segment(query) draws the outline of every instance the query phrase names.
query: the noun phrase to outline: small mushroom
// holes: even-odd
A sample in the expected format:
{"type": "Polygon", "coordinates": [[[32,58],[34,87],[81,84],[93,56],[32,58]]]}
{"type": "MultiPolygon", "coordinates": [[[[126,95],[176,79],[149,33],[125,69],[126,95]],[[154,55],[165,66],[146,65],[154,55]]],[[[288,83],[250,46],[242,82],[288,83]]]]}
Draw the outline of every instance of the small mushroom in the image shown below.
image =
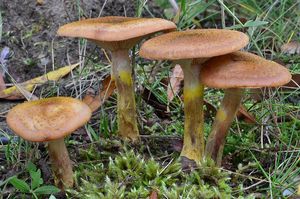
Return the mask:
{"type": "Polygon", "coordinates": [[[66,97],[53,97],[44,99],[22,103],[12,108],[7,115],[7,122],[9,127],[18,135],[26,140],[34,142],[48,142],[48,151],[54,175],[55,183],[61,189],[69,188],[73,186],[73,174],[71,161],[69,157],[67,149],[64,142],[64,137],[70,134],[83,125],[91,118],[91,110],[86,104],[77,99],[66,97]]]}
{"type": "Polygon", "coordinates": [[[185,115],[184,132],[184,142],[181,156],[188,158],[187,162],[191,160],[199,162],[204,154],[204,149],[203,120],[203,92],[204,88],[199,77],[202,63],[210,57],[222,55],[236,51],[242,48],[248,44],[248,36],[243,33],[237,31],[216,29],[201,29],[197,30],[191,30],[179,32],[173,32],[153,38],[145,42],[141,47],[140,52],[140,56],[146,58],[156,60],[173,60],[173,62],[180,64],[184,73],[184,111],[185,115]]]}
{"type": "Polygon", "coordinates": [[[62,36],[77,37],[85,38],[91,40],[105,49],[110,50],[112,58],[112,76],[115,80],[118,93],[118,103],[117,107],[118,113],[118,127],[120,136],[125,139],[129,139],[134,142],[139,140],[139,132],[137,124],[136,108],[132,72],[132,67],[128,53],[130,49],[142,39],[156,32],[172,30],[176,29],[176,25],[172,22],[163,19],[155,18],[141,18],[121,17],[106,17],[83,20],[67,24],[59,28],[58,35],[62,36]]]}
{"type": "Polygon", "coordinates": [[[213,124],[212,130],[208,138],[206,148],[206,154],[216,161],[217,165],[221,165],[223,150],[226,137],[230,126],[240,105],[243,95],[244,89],[247,88],[276,87],[286,84],[291,80],[291,75],[286,68],[272,61],[270,61],[250,53],[244,52],[234,52],[234,53],[212,58],[206,62],[204,64],[200,74],[203,84],[209,87],[216,88],[225,89],[225,96],[217,112],[217,114],[213,124]]]}

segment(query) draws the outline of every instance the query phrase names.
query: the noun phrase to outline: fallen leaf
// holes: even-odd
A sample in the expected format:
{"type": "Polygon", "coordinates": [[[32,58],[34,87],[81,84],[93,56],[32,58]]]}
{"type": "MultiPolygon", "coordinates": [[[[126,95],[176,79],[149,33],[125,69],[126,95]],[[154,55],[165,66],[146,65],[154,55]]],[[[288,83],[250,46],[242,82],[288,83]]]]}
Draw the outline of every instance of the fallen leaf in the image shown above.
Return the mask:
{"type": "Polygon", "coordinates": [[[37,1],[37,5],[43,5],[44,4],[44,0],[37,0],[36,3],[37,1]]]}
{"type": "Polygon", "coordinates": [[[281,52],[287,54],[300,54],[300,43],[296,41],[292,41],[290,42],[285,44],[281,46],[281,52]]]}
{"type": "Polygon", "coordinates": [[[181,69],[180,65],[177,64],[173,69],[172,74],[170,78],[170,82],[168,86],[167,93],[168,98],[169,102],[173,100],[175,96],[179,92],[181,84],[184,78],[183,70],[181,69]]]}
{"type": "Polygon", "coordinates": [[[83,102],[84,102],[90,107],[93,112],[97,110],[103,103],[105,100],[109,98],[116,88],[116,86],[114,80],[112,80],[110,75],[109,74],[102,82],[102,88],[97,96],[93,96],[92,94],[88,94],[84,97],[83,102]]]}
{"type": "Polygon", "coordinates": [[[300,74],[293,74],[292,76],[292,80],[288,83],[285,85],[284,85],[283,89],[299,89],[300,87],[300,74]]]}
{"type": "Polygon", "coordinates": [[[7,99],[24,99],[24,94],[23,96],[22,91],[27,90],[25,91],[31,92],[35,87],[45,83],[49,81],[56,81],[60,79],[62,77],[68,74],[72,70],[79,65],[79,63],[63,67],[36,78],[27,81],[16,85],[1,91],[0,92],[0,98],[7,99]]]}
{"type": "Polygon", "coordinates": [[[4,90],[5,88],[6,90],[6,85],[3,78],[2,74],[0,74],[0,91],[4,90]]]}
{"type": "MultiPolygon", "coordinates": [[[[247,111],[245,107],[241,104],[237,112],[237,117],[240,121],[244,121],[244,122],[249,124],[253,124],[257,123],[255,117],[247,111]]],[[[206,107],[206,109],[204,113],[204,117],[206,118],[210,117],[214,117],[216,115],[217,111],[217,110],[214,105],[211,104],[211,103],[204,99],[204,104],[206,107]]]]}
{"type": "Polygon", "coordinates": [[[166,119],[170,118],[170,114],[168,110],[167,105],[161,103],[157,98],[151,91],[146,88],[144,88],[142,95],[142,97],[146,103],[153,107],[154,109],[155,114],[160,118],[162,119],[166,119]]]}
{"type": "Polygon", "coordinates": [[[149,199],[158,199],[158,195],[156,191],[152,191],[150,194],[149,199]]]}
{"type": "Polygon", "coordinates": [[[254,116],[248,112],[244,106],[244,105],[241,104],[237,113],[237,118],[240,120],[244,121],[245,123],[252,124],[256,124],[257,122],[254,116]]]}

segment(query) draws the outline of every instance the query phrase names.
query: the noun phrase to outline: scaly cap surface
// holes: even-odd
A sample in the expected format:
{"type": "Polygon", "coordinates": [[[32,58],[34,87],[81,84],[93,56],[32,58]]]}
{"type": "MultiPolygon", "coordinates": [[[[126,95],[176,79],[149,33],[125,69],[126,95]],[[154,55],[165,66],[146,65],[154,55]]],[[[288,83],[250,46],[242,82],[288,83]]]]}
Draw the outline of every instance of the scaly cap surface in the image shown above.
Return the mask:
{"type": "Polygon", "coordinates": [[[248,44],[249,40],[248,36],[241,32],[231,30],[217,29],[198,29],[194,30],[190,30],[178,32],[173,32],[161,35],[153,38],[145,42],[141,47],[140,52],[140,56],[145,58],[157,60],[175,60],[197,58],[207,58],[221,55],[233,52],[239,50],[248,44]]]}
{"type": "Polygon", "coordinates": [[[206,86],[214,88],[249,88],[270,87],[274,87],[281,86],[287,83],[291,80],[291,75],[289,71],[285,67],[280,65],[275,62],[267,60],[263,58],[253,54],[245,52],[235,52],[230,54],[229,54],[212,58],[203,64],[200,75],[202,81],[206,86]]]}
{"type": "Polygon", "coordinates": [[[73,98],[67,97],[54,97],[33,101],[25,102],[14,107],[10,110],[7,116],[7,121],[8,125],[16,134],[25,139],[29,141],[39,142],[43,142],[48,141],[59,139],[70,134],[78,128],[82,126],[90,119],[91,115],[91,110],[86,104],[79,100],[73,98]]]}
{"type": "Polygon", "coordinates": [[[132,17],[112,16],[108,16],[110,17],[92,18],[70,23],[65,25],[61,26],[58,31],[58,35],[63,36],[76,37],[85,38],[93,40],[104,41],[108,42],[111,41],[122,41],[139,37],[160,31],[168,30],[172,30],[176,29],[176,25],[172,22],[164,19],[158,18],[136,18],[132,17]]]}

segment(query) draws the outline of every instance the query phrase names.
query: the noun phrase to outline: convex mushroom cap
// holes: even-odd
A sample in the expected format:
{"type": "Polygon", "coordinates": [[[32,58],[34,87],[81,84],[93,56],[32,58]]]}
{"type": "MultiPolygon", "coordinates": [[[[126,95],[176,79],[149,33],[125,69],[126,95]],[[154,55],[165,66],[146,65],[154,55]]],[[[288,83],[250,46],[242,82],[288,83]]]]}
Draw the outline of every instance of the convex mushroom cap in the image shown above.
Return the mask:
{"type": "Polygon", "coordinates": [[[207,58],[221,55],[233,52],[239,50],[248,44],[249,40],[248,36],[241,32],[231,30],[215,29],[198,29],[194,30],[190,30],[179,32],[173,32],[158,36],[147,41],[143,44],[140,50],[140,56],[150,59],[161,60],[178,60],[182,59],[203,58],[207,58]]]}
{"type": "Polygon", "coordinates": [[[20,104],[16,106],[10,110],[7,116],[7,122],[9,126],[16,134],[25,139],[29,141],[40,142],[45,142],[59,139],[64,137],[70,134],[83,125],[90,119],[91,115],[91,110],[86,104],[79,100],[73,98],[65,97],[55,97],[51,98],[48,98],[35,101],[31,101],[20,104]]]}
{"type": "MultiPolygon", "coordinates": [[[[142,37],[157,32],[167,30],[175,30],[176,26],[173,22],[166,20],[158,18],[140,18],[130,17],[114,16],[105,17],[88,19],[70,23],[60,27],[58,31],[58,35],[62,36],[77,37],[84,38],[97,41],[110,42],[120,41],[124,41],[142,37]]],[[[136,44],[136,40],[128,43],[128,46],[136,44]]]]}
{"type": "Polygon", "coordinates": [[[286,68],[275,62],[267,60],[256,55],[250,53],[244,52],[235,52],[230,54],[220,56],[212,58],[203,64],[203,67],[200,74],[202,82],[208,87],[217,88],[249,88],[270,87],[274,87],[281,86],[287,83],[291,80],[291,76],[290,72],[286,68]]]}

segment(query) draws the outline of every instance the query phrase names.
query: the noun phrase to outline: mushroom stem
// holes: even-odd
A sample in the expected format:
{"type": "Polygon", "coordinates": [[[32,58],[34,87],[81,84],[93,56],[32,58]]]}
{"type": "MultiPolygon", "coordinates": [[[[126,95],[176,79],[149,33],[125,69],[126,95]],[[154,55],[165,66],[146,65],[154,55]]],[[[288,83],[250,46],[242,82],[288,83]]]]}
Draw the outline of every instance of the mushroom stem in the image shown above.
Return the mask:
{"type": "Polygon", "coordinates": [[[239,108],[240,104],[242,100],[244,90],[239,88],[233,88],[229,89],[225,89],[225,95],[216,115],[216,117],[213,124],[211,132],[207,140],[206,151],[205,150],[206,155],[211,157],[215,161],[217,165],[221,165],[224,146],[227,134],[230,127],[239,108]]]}
{"type": "Polygon", "coordinates": [[[202,83],[201,85],[200,78],[200,73],[201,65],[198,63],[191,63],[191,61],[182,61],[178,64],[180,64],[183,70],[184,76],[184,112],[185,116],[184,131],[184,139],[183,148],[181,152],[181,156],[183,156],[189,159],[197,162],[200,161],[204,153],[204,146],[203,123],[204,120],[203,115],[203,95],[204,87],[202,83]]]}
{"type": "Polygon", "coordinates": [[[48,142],[48,150],[49,156],[51,163],[54,176],[55,185],[61,189],[63,190],[66,188],[70,188],[72,187],[74,182],[73,179],[73,174],[71,161],[66,147],[63,138],[57,140],[48,142]]]}
{"type": "Polygon", "coordinates": [[[135,99],[133,82],[132,75],[132,68],[129,56],[128,55],[128,49],[122,49],[120,50],[112,51],[112,66],[113,76],[115,80],[118,93],[117,111],[118,113],[118,127],[120,136],[125,139],[129,139],[134,142],[139,141],[139,132],[137,124],[136,106],[135,99]]]}

